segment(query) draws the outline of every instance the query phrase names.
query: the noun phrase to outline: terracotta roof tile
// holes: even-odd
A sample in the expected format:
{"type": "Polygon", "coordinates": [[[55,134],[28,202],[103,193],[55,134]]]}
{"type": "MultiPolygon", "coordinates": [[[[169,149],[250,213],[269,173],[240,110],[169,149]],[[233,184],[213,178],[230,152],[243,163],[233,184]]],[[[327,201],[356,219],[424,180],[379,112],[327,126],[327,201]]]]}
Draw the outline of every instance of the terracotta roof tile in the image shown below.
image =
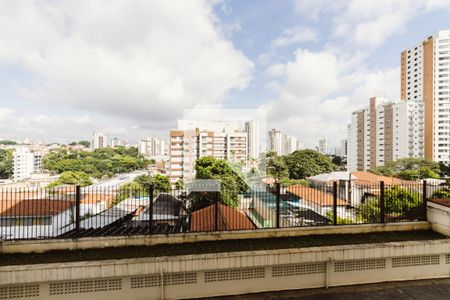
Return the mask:
{"type": "Polygon", "coordinates": [[[34,199],[32,200],[22,200],[16,203],[1,213],[0,212],[0,217],[13,216],[51,216],[56,215],[68,209],[74,205],[74,202],[70,201],[60,200],[38,199],[34,199]]]}
{"type": "MultiPolygon", "coordinates": [[[[255,229],[256,227],[246,215],[236,208],[232,208],[223,204],[218,204],[218,219],[217,226],[219,231],[228,230],[232,230],[255,229]]],[[[212,205],[196,211],[192,213],[190,223],[190,231],[193,232],[208,231],[212,231],[216,230],[215,214],[215,206],[213,203],[212,205]]]]}
{"type": "MultiPolygon", "coordinates": [[[[321,206],[332,206],[334,201],[333,198],[333,194],[321,191],[321,190],[301,185],[292,185],[287,188],[287,191],[292,194],[299,197],[304,200],[321,206]]],[[[346,201],[341,199],[337,199],[337,205],[342,206],[347,205],[346,201]]]]}
{"type": "Polygon", "coordinates": [[[360,171],[356,171],[358,172],[352,172],[352,175],[356,177],[356,184],[362,184],[360,185],[379,183],[379,182],[384,181],[386,186],[387,185],[393,185],[405,183],[413,183],[413,181],[409,181],[393,177],[383,176],[375,174],[368,172],[360,171]]]}

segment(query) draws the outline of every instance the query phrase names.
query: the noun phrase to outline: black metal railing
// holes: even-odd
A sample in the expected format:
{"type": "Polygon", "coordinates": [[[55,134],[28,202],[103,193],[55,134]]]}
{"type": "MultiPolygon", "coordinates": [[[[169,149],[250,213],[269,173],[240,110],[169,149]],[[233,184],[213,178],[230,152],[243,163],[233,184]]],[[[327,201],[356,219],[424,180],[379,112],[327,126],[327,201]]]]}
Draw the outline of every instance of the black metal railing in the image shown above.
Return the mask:
{"type": "Polygon", "coordinates": [[[279,183],[262,189],[239,193],[231,188],[218,191],[160,190],[155,186],[137,186],[91,187],[65,186],[48,189],[0,189],[0,240],[75,238],[99,236],[115,236],[203,232],[295,227],[358,224],[369,224],[426,220],[426,207],[427,199],[445,197],[450,189],[446,184],[435,185],[424,182],[403,182],[399,183],[379,182],[338,181],[338,182],[303,185],[283,186],[279,183]]]}

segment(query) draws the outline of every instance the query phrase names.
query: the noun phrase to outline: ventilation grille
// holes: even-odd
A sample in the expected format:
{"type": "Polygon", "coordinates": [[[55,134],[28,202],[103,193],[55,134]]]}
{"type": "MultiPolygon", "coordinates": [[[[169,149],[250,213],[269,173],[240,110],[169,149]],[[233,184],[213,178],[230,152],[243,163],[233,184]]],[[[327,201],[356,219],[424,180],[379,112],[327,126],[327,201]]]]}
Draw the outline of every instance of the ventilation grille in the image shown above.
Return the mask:
{"type": "Polygon", "coordinates": [[[386,260],[384,259],[369,259],[367,260],[359,260],[345,261],[341,261],[335,262],[334,267],[334,271],[336,272],[340,272],[357,271],[364,270],[385,269],[386,267],[386,260]]]}
{"type": "Polygon", "coordinates": [[[96,292],[118,290],[122,290],[122,279],[100,279],[98,280],[94,280],[72,281],[62,282],[50,283],[50,295],[55,295],[72,294],[83,293],[96,292]]]}
{"type": "Polygon", "coordinates": [[[251,279],[258,278],[265,278],[265,270],[263,266],[259,268],[232,269],[216,271],[206,271],[204,280],[207,282],[228,281],[233,280],[251,279]]]}
{"type": "Polygon", "coordinates": [[[308,264],[289,265],[281,266],[276,266],[272,268],[272,276],[275,277],[293,276],[311,274],[325,273],[326,271],[326,263],[312,263],[308,264]]]}
{"type": "Polygon", "coordinates": [[[434,265],[438,265],[440,262],[439,255],[431,255],[427,256],[418,256],[400,257],[392,258],[392,266],[393,268],[404,267],[417,266],[434,265]]]}
{"type": "MultiPolygon", "coordinates": [[[[194,272],[190,272],[188,273],[176,273],[164,274],[164,285],[176,285],[193,284],[197,283],[197,274],[194,272]]],[[[162,282],[161,281],[161,276],[159,274],[155,274],[151,275],[131,277],[131,289],[141,288],[156,287],[161,286],[162,282]]]]}
{"type": "Polygon", "coordinates": [[[8,286],[4,286],[0,287],[0,299],[13,299],[22,298],[35,297],[39,297],[39,285],[37,284],[34,284],[30,285],[22,285],[8,286]]]}
{"type": "Polygon", "coordinates": [[[446,264],[450,264],[450,254],[447,254],[445,257],[445,262],[446,264]]]}

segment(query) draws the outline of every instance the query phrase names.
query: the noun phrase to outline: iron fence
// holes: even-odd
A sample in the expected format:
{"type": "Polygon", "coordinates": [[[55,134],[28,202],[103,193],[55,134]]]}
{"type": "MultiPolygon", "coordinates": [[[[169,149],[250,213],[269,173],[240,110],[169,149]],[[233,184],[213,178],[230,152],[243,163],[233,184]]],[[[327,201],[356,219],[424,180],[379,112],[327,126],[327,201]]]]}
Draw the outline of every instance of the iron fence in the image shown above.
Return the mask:
{"type": "Polygon", "coordinates": [[[279,184],[265,186],[263,189],[239,193],[230,188],[212,192],[204,191],[176,190],[162,191],[153,186],[141,187],[91,187],[65,186],[48,189],[0,189],[0,240],[72,238],[103,236],[116,236],[185,233],[296,227],[359,224],[368,224],[426,220],[426,199],[445,197],[448,189],[447,185],[435,185],[419,182],[392,184],[386,182],[370,183],[347,181],[341,181],[328,184],[320,184],[283,186],[279,184]]]}

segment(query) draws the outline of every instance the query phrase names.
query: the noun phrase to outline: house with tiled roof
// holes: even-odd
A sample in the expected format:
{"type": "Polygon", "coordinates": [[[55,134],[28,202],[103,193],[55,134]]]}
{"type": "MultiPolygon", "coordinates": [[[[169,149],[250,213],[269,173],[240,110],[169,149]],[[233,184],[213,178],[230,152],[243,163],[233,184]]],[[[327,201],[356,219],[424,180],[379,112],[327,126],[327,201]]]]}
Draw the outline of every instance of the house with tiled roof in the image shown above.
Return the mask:
{"type": "Polygon", "coordinates": [[[17,201],[11,206],[0,213],[0,239],[6,239],[39,238],[58,235],[60,229],[73,221],[75,212],[75,202],[68,200],[40,199],[25,199],[17,201]]]}
{"type": "MultiPolygon", "coordinates": [[[[328,212],[333,210],[334,206],[334,198],[333,194],[318,188],[311,187],[300,185],[294,185],[287,187],[287,193],[293,196],[298,198],[299,202],[299,206],[306,207],[323,216],[326,216],[328,212]]],[[[337,198],[336,202],[338,210],[338,216],[345,218],[349,217],[347,214],[346,208],[348,205],[347,201],[340,198],[337,198]]]]}

